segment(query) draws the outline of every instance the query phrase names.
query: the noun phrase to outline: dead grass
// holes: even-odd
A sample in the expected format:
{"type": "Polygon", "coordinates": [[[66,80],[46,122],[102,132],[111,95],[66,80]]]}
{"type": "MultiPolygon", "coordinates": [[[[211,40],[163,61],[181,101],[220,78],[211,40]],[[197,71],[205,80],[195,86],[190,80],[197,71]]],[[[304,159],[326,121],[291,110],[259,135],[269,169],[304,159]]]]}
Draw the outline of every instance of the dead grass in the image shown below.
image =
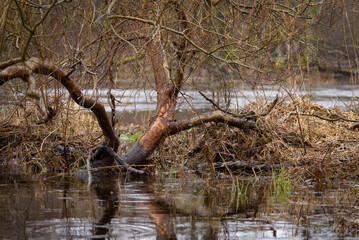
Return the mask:
{"type": "Polygon", "coordinates": [[[66,172],[83,165],[86,162],[84,158],[88,155],[90,150],[96,147],[102,134],[98,126],[96,121],[88,111],[76,109],[72,106],[63,106],[54,120],[46,124],[37,124],[41,117],[38,113],[37,108],[29,103],[26,108],[20,107],[5,110],[1,113],[0,128],[0,158],[3,171],[33,173],[66,172]]]}
{"type": "MultiPolygon", "coordinates": [[[[281,100],[275,107],[269,115],[258,119],[258,124],[263,131],[251,131],[232,128],[224,124],[211,124],[179,134],[168,139],[157,155],[158,160],[166,156],[161,165],[173,166],[174,162],[179,164],[183,163],[192,168],[203,162],[239,161],[249,164],[281,164],[292,169],[292,176],[304,180],[308,178],[314,178],[318,181],[324,181],[334,179],[351,179],[359,177],[359,131],[350,129],[354,123],[345,121],[326,121],[313,116],[304,116],[300,114],[315,114],[327,118],[334,119],[340,117],[353,120],[358,119],[357,114],[339,108],[329,109],[300,98],[295,98],[294,100],[288,99],[281,100]]],[[[259,100],[255,103],[245,107],[244,112],[252,110],[258,113],[263,112],[264,101],[259,100]]]]}
{"type": "MultiPolygon", "coordinates": [[[[201,127],[189,130],[168,138],[154,154],[151,158],[151,162],[166,171],[172,168],[180,170],[185,167],[194,168],[199,164],[226,161],[239,161],[252,164],[282,164],[291,168],[293,177],[305,179],[310,178],[315,178],[319,181],[338,179],[357,178],[359,171],[359,153],[358,149],[359,135],[358,130],[351,130],[352,122],[342,121],[329,122],[313,116],[302,116],[301,114],[315,114],[327,118],[335,118],[358,119],[356,114],[338,108],[329,109],[300,98],[293,99],[282,99],[268,115],[257,120],[262,131],[243,130],[229,127],[224,124],[207,124],[201,127]]],[[[0,156],[1,168],[6,171],[23,172],[67,172],[84,165],[86,157],[104,140],[96,121],[88,111],[80,110],[71,104],[64,107],[53,121],[45,125],[35,124],[39,119],[34,106],[27,106],[23,108],[3,110],[0,121],[0,156]],[[64,146],[70,147],[70,151],[67,155],[63,153],[64,146]]],[[[129,136],[144,131],[145,127],[130,125],[118,126],[116,131],[129,136]]],[[[263,112],[264,101],[259,99],[256,103],[246,106],[244,112],[251,110],[257,113],[263,112]]],[[[123,153],[129,150],[133,143],[122,139],[119,152],[123,153]]]]}
{"type": "Polygon", "coordinates": [[[318,174],[327,179],[335,178],[334,179],[355,177],[359,174],[358,161],[359,159],[357,143],[359,139],[359,133],[350,129],[353,124],[352,122],[340,121],[331,122],[312,116],[301,116],[302,113],[317,115],[325,118],[334,119],[340,117],[353,120],[358,117],[352,112],[345,111],[339,108],[329,109],[302,99],[298,97],[292,101],[280,103],[268,116],[258,121],[266,128],[270,141],[264,148],[262,152],[263,157],[266,161],[275,162],[279,155],[281,163],[291,163],[299,176],[307,177],[309,176],[322,178],[318,174]],[[276,155],[272,154],[276,152],[276,155]]]}

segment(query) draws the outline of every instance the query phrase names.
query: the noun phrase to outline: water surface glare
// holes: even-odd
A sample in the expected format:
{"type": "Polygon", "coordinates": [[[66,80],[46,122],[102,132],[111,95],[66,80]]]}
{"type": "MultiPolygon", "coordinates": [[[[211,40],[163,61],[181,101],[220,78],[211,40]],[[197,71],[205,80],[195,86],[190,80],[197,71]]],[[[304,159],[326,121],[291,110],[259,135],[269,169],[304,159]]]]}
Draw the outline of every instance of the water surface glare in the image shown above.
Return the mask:
{"type": "MultiPolygon", "coordinates": [[[[359,90],[348,84],[327,84],[319,86],[313,86],[309,89],[305,88],[298,88],[296,92],[291,92],[292,95],[296,94],[299,96],[310,96],[311,101],[319,104],[325,107],[341,107],[345,108],[352,107],[359,96],[359,90]]],[[[118,89],[116,90],[111,90],[117,101],[116,106],[116,110],[120,113],[124,111],[130,112],[151,111],[155,110],[156,106],[156,92],[152,89],[118,89]]],[[[277,96],[287,96],[287,92],[280,87],[264,85],[259,87],[253,88],[247,85],[243,85],[234,89],[230,89],[231,94],[226,96],[230,103],[230,108],[241,108],[245,105],[259,98],[265,99],[270,102],[277,96]]],[[[207,110],[212,108],[212,104],[204,99],[196,89],[191,88],[180,93],[177,109],[178,111],[199,110],[207,110]]],[[[95,91],[91,89],[87,89],[83,91],[86,96],[96,97],[100,102],[104,104],[107,111],[111,110],[108,104],[108,89],[98,89],[95,91]]],[[[215,91],[202,90],[209,98],[213,98],[215,101],[223,104],[225,97],[223,93],[218,95],[215,91]]],[[[66,96],[68,92],[64,89],[60,93],[66,96]]],[[[53,96],[54,92],[52,89],[49,94],[53,96]]]]}
{"type": "MultiPolygon", "coordinates": [[[[335,214],[339,210],[342,216],[356,208],[357,201],[345,196],[345,188],[324,188],[319,190],[310,184],[306,187],[297,187],[290,192],[276,194],[270,191],[269,179],[255,182],[248,179],[239,183],[249,187],[245,194],[236,192],[236,188],[232,183],[216,181],[212,182],[196,179],[191,181],[178,179],[156,181],[113,179],[102,179],[90,185],[75,178],[46,179],[15,176],[0,176],[0,239],[7,239],[201,239],[355,239],[358,235],[350,228],[344,230],[335,214]]],[[[357,192],[358,187],[347,185],[351,192],[357,192]]]]}

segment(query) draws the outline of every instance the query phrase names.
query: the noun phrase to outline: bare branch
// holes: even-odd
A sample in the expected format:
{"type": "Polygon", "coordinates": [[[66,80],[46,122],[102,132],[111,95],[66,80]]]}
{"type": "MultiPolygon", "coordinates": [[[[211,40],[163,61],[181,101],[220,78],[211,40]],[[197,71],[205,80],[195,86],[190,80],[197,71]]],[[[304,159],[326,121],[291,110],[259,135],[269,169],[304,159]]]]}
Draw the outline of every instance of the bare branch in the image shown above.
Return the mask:
{"type": "Polygon", "coordinates": [[[267,109],[267,110],[260,114],[258,115],[262,117],[263,117],[269,114],[273,109],[278,102],[279,98],[278,99],[278,94],[276,97],[272,102],[267,109]]]}
{"type": "Polygon", "coordinates": [[[16,64],[22,61],[22,58],[16,58],[3,62],[0,63],[0,70],[4,69],[8,67],[16,64]]]}
{"type": "Polygon", "coordinates": [[[258,115],[256,115],[252,112],[247,113],[243,114],[237,114],[229,111],[222,108],[212,100],[206,96],[203,92],[199,91],[198,92],[208,101],[216,108],[222,112],[226,114],[228,114],[235,117],[242,118],[246,117],[251,119],[259,117],[263,117],[269,114],[278,102],[278,96],[275,98],[266,111],[258,115]]]}
{"type": "Polygon", "coordinates": [[[173,135],[177,133],[203,124],[209,122],[218,122],[225,123],[231,126],[243,129],[256,129],[257,127],[255,122],[253,121],[249,121],[245,118],[238,118],[227,115],[220,111],[216,111],[208,113],[192,118],[192,119],[175,122],[171,123],[169,132],[168,133],[169,135],[173,135]]]}
{"type": "MultiPolygon", "coordinates": [[[[330,122],[343,121],[350,122],[359,123],[359,120],[353,120],[341,117],[335,118],[328,118],[320,116],[316,114],[312,114],[300,113],[301,116],[310,116],[318,118],[322,120],[328,121],[330,122]]],[[[291,113],[291,115],[296,115],[296,113],[291,113]]]]}
{"type": "Polygon", "coordinates": [[[263,71],[253,66],[251,66],[239,61],[229,61],[225,59],[215,55],[212,51],[208,51],[198,45],[189,38],[188,35],[183,32],[181,32],[172,28],[167,27],[162,25],[158,25],[155,21],[145,19],[137,17],[120,15],[115,15],[108,17],[111,19],[117,18],[130,20],[134,21],[138,21],[144,23],[154,26],[155,26],[168,31],[174,33],[183,37],[194,47],[201,52],[215,59],[225,63],[228,64],[232,64],[239,65],[246,68],[251,69],[252,69],[258,72],[263,73],[263,71]]]}
{"type": "Polygon", "coordinates": [[[22,10],[17,0],[14,0],[20,14],[22,24],[24,27],[29,33],[29,35],[26,41],[22,51],[22,59],[25,60],[27,52],[28,49],[33,36],[34,36],[35,33],[37,28],[42,24],[49,14],[50,12],[56,4],[57,4],[58,0],[54,0],[53,2],[47,10],[42,18],[31,28],[26,21],[22,10]]]}
{"type": "Polygon", "coordinates": [[[83,107],[91,110],[95,115],[104,135],[108,138],[111,146],[116,152],[119,145],[119,140],[109,120],[105,109],[102,104],[92,99],[85,97],[80,90],[71,79],[64,71],[48,62],[41,60],[37,58],[32,58],[24,62],[24,66],[12,66],[7,68],[0,72],[0,86],[4,83],[12,79],[16,78],[20,78],[24,80],[24,81],[28,81],[28,76],[33,73],[51,76],[60,82],[68,91],[72,99],[78,104],[83,107]]]}
{"type": "Polygon", "coordinates": [[[23,27],[29,32],[31,32],[32,29],[31,28],[27,23],[24,17],[24,15],[22,9],[17,0],[14,0],[15,3],[18,9],[20,16],[22,24],[23,27]]]}

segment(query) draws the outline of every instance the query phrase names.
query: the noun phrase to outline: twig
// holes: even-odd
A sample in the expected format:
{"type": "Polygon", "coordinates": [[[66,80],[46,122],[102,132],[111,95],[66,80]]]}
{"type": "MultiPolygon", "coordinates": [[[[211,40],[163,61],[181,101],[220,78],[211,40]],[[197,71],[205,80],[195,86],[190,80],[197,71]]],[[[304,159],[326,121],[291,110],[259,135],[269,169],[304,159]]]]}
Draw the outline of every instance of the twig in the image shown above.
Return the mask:
{"type": "Polygon", "coordinates": [[[232,115],[232,116],[236,117],[241,118],[249,116],[253,116],[253,112],[242,114],[236,114],[227,110],[226,110],[222,108],[212,100],[206,96],[203,92],[199,91],[198,92],[208,101],[216,108],[222,112],[226,114],[232,115]]]}
{"type": "Polygon", "coordinates": [[[82,63],[79,61],[77,62],[70,67],[71,70],[63,77],[66,78],[70,77],[71,74],[76,70],[76,66],[82,63]]]}
{"type": "Polygon", "coordinates": [[[15,3],[18,9],[23,27],[29,32],[29,35],[23,47],[22,54],[22,60],[25,60],[26,55],[31,41],[35,33],[37,28],[42,24],[49,14],[52,9],[54,8],[57,3],[57,0],[54,0],[42,17],[32,28],[28,25],[28,23],[24,17],[24,14],[17,0],[15,0],[15,3]]]}
{"type": "Polygon", "coordinates": [[[355,113],[355,110],[353,109],[346,103],[345,102],[339,95],[338,98],[345,106],[347,108],[352,112],[355,113]]]}
{"type": "Polygon", "coordinates": [[[157,24],[155,21],[150,20],[137,17],[120,15],[113,15],[108,17],[110,18],[108,19],[117,19],[115,18],[123,19],[140,22],[151,25],[158,28],[163,29],[183,37],[187,42],[199,51],[215,59],[225,63],[228,64],[232,64],[239,65],[246,68],[254,70],[258,72],[263,73],[263,71],[253,66],[248,65],[243,62],[235,61],[229,61],[214,54],[213,55],[213,51],[208,51],[194,42],[193,40],[189,38],[189,36],[185,33],[169,27],[157,24]]]}
{"type": "Polygon", "coordinates": [[[90,170],[91,168],[90,159],[91,161],[91,150],[88,151],[88,156],[86,160],[86,166],[88,171],[89,169],[88,174],[88,189],[90,185],[91,185],[92,181],[92,174],[90,170]]]}
{"type": "MultiPolygon", "coordinates": [[[[254,173],[262,171],[266,171],[277,170],[281,168],[281,164],[255,164],[245,163],[241,161],[237,160],[235,161],[225,162],[221,162],[213,163],[215,170],[220,171],[226,170],[237,171],[239,170],[247,172],[254,173]]],[[[197,168],[200,172],[204,170],[204,169],[208,169],[208,167],[206,163],[204,163],[199,165],[198,164],[197,168]]]]}
{"type": "Polygon", "coordinates": [[[212,100],[206,96],[203,92],[199,91],[198,92],[208,101],[216,108],[224,113],[240,118],[247,117],[249,116],[250,118],[263,117],[269,114],[273,109],[278,102],[278,96],[276,96],[276,97],[272,103],[270,105],[266,111],[258,115],[256,115],[252,112],[247,113],[243,114],[236,114],[222,108],[212,100]]]}
{"type": "Polygon", "coordinates": [[[348,129],[353,130],[359,128],[359,123],[357,123],[355,124],[348,129]]]}
{"type": "Polygon", "coordinates": [[[111,123],[114,130],[115,130],[116,118],[116,103],[115,105],[116,100],[114,96],[112,95],[111,90],[111,88],[108,93],[108,101],[109,105],[111,108],[111,123]]]}
{"type": "MultiPolygon", "coordinates": [[[[335,118],[331,119],[333,118],[327,118],[320,116],[316,114],[312,114],[300,113],[301,116],[309,116],[316,117],[322,120],[333,122],[338,121],[345,121],[350,122],[359,123],[359,120],[353,120],[341,117],[335,118]]],[[[297,113],[292,113],[289,115],[293,115],[297,113]]]]}
{"type": "Polygon", "coordinates": [[[266,111],[258,115],[262,117],[263,117],[269,114],[273,109],[278,102],[279,98],[278,99],[278,95],[277,95],[273,102],[272,102],[266,111]]]}
{"type": "Polygon", "coordinates": [[[307,154],[305,143],[304,136],[304,134],[300,119],[300,114],[298,110],[298,108],[299,107],[295,106],[296,114],[295,112],[296,116],[297,116],[299,129],[301,133],[301,140],[302,146],[304,150],[304,154],[307,154]]]}
{"type": "Polygon", "coordinates": [[[56,129],[49,133],[43,140],[40,147],[40,151],[42,151],[43,147],[44,144],[47,138],[51,136],[51,134],[52,134],[59,129],[57,127],[56,129]]]}
{"type": "Polygon", "coordinates": [[[0,63],[0,70],[4,69],[10,66],[18,63],[22,61],[22,58],[16,58],[3,62],[0,63]]]}

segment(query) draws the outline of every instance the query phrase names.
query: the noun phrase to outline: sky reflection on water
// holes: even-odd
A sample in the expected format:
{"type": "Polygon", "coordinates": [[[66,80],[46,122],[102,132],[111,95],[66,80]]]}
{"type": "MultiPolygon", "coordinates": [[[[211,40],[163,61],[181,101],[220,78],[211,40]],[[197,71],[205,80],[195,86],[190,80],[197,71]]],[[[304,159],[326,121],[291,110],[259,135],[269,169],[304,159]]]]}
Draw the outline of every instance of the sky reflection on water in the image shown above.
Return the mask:
{"type": "Polygon", "coordinates": [[[311,186],[297,189],[284,199],[278,200],[272,195],[267,180],[255,183],[248,179],[249,190],[246,196],[239,197],[235,194],[231,183],[220,183],[217,187],[212,183],[200,180],[189,182],[178,179],[171,179],[172,183],[168,181],[156,182],[138,180],[106,179],[93,184],[89,187],[86,183],[74,178],[50,179],[32,179],[28,177],[0,176],[0,238],[9,239],[70,239],[74,238],[144,239],[305,239],[337,239],[341,237],[348,239],[356,235],[335,231],[333,210],[345,207],[351,208],[350,203],[343,202],[338,196],[342,195],[343,189],[328,189],[318,194],[311,186]]]}

